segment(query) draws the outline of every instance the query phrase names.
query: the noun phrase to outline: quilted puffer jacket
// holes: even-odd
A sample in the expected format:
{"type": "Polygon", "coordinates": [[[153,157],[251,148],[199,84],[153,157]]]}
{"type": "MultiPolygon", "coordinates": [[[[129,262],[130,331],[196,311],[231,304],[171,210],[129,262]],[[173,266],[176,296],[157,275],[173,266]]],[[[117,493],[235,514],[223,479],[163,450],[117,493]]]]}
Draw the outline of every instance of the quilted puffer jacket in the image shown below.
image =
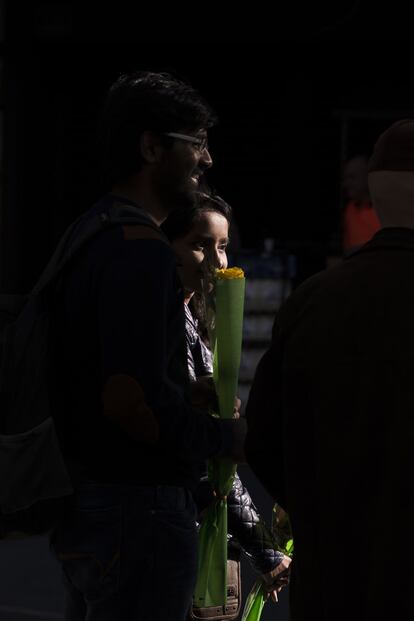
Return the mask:
{"type": "MultiPolygon", "coordinates": [[[[276,541],[259,514],[248,491],[237,474],[228,497],[228,523],[229,539],[234,552],[234,543],[239,544],[249,559],[251,564],[260,573],[266,573],[274,569],[283,560],[283,554],[275,550],[276,546],[276,541]]],[[[199,335],[197,321],[186,304],[185,306],[186,324],[187,358],[190,379],[195,382],[200,376],[212,375],[212,354],[201,339],[199,335]]],[[[213,490],[205,472],[201,479],[200,484],[195,494],[195,500],[200,513],[206,508],[213,498],[213,490]]]]}

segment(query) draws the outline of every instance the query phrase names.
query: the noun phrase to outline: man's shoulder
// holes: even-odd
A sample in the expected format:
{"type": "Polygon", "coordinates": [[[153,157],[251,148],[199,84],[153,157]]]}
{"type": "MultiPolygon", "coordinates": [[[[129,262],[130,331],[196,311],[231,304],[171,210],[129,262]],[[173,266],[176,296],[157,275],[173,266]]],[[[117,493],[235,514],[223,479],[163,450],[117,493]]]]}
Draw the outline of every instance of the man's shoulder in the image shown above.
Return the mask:
{"type": "Polygon", "coordinates": [[[100,236],[101,240],[113,240],[118,238],[118,241],[134,241],[147,240],[160,241],[169,247],[169,242],[161,230],[157,225],[145,211],[136,205],[108,194],[102,197],[84,214],[84,220],[87,221],[98,215],[102,220],[104,230],[110,231],[114,231],[113,235],[100,236]],[[121,236],[117,235],[119,230],[121,231],[121,236]]]}
{"type": "Polygon", "coordinates": [[[138,274],[170,274],[175,271],[176,261],[172,248],[164,238],[162,232],[148,226],[139,224],[116,224],[104,228],[86,244],[84,249],[73,263],[70,272],[76,273],[81,279],[88,278],[99,278],[104,275],[110,275],[123,274],[124,279],[128,273],[132,279],[138,274]]]}
{"type": "Polygon", "coordinates": [[[341,289],[345,286],[352,286],[356,274],[365,272],[357,256],[352,262],[347,260],[343,260],[339,263],[331,267],[319,271],[302,282],[298,286],[292,293],[290,297],[293,299],[303,299],[315,294],[319,291],[331,290],[337,288],[341,289]]]}
{"type": "Polygon", "coordinates": [[[156,230],[156,228],[151,227],[145,224],[126,224],[121,226],[123,240],[127,241],[150,240],[159,241],[167,245],[169,245],[167,240],[161,231],[156,230]]]}
{"type": "Polygon", "coordinates": [[[306,279],[295,288],[287,301],[293,302],[302,300],[308,297],[321,288],[329,282],[336,279],[336,275],[333,275],[334,270],[336,273],[341,266],[335,266],[335,267],[318,272],[306,279]]]}
{"type": "Polygon", "coordinates": [[[91,246],[97,252],[106,255],[109,248],[117,257],[123,254],[130,255],[137,255],[141,254],[151,256],[156,255],[171,259],[174,255],[173,251],[167,239],[162,232],[155,226],[147,225],[145,222],[141,223],[125,223],[120,222],[106,225],[101,232],[92,242],[91,246]]]}
{"type": "Polygon", "coordinates": [[[278,312],[278,319],[280,324],[285,324],[290,325],[298,316],[302,316],[303,312],[311,307],[323,305],[326,299],[343,295],[346,289],[352,286],[352,269],[344,262],[332,267],[328,268],[317,273],[311,276],[297,286],[281,306],[278,312]]]}

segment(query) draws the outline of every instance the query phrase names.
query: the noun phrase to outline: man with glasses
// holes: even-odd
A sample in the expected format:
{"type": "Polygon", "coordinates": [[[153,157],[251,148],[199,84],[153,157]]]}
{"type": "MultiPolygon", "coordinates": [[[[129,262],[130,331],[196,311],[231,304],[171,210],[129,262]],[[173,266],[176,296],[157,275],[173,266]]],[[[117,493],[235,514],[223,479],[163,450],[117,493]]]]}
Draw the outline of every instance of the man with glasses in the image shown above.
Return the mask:
{"type": "Polygon", "coordinates": [[[194,144],[199,152],[203,152],[204,150],[208,150],[208,142],[207,135],[199,136],[193,136],[176,132],[166,132],[165,135],[174,138],[186,141],[194,144]]]}
{"type": "Polygon", "coordinates": [[[76,492],[73,507],[51,537],[54,550],[62,564],[67,597],[66,620],[113,621],[149,621],[184,620],[191,601],[197,570],[195,512],[191,492],[199,482],[199,463],[214,455],[224,455],[236,461],[243,458],[244,426],[240,420],[223,421],[193,410],[187,395],[187,377],[182,288],[176,273],[174,254],[158,227],[174,207],[192,204],[202,176],[212,164],[207,142],[207,131],[215,119],[207,103],[187,84],[168,75],[146,72],[120,77],[110,89],[102,115],[100,130],[103,167],[109,191],[85,216],[85,221],[95,213],[106,217],[109,210],[130,206],[142,217],[142,224],[108,226],[91,240],[85,250],[74,259],[61,281],[56,307],[56,321],[59,337],[55,368],[55,393],[65,396],[58,428],[65,458],[72,467],[76,492]]]}

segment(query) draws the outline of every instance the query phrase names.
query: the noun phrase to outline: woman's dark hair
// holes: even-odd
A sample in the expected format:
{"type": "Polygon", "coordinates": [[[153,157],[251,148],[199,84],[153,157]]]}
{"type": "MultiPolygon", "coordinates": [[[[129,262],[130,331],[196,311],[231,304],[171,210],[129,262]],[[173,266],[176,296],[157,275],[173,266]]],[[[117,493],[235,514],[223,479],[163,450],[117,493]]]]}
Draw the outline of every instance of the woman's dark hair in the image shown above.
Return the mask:
{"type": "MultiPolygon", "coordinates": [[[[191,231],[192,227],[202,213],[209,212],[215,212],[225,217],[229,224],[231,223],[232,210],[230,206],[219,196],[212,192],[197,192],[194,206],[187,208],[184,207],[170,212],[167,218],[160,227],[171,242],[186,236],[191,231]]],[[[201,337],[207,346],[209,346],[208,332],[205,317],[204,301],[201,295],[196,292],[191,299],[189,304],[191,312],[198,322],[198,330],[201,337]]]]}
{"type": "MultiPolygon", "coordinates": [[[[99,133],[99,145],[105,182],[111,184],[124,181],[133,173],[139,170],[142,164],[139,147],[139,140],[143,132],[152,131],[162,135],[167,132],[172,132],[185,129],[194,132],[201,129],[207,129],[215,124],[216,118],[210,106],[190,84],[167,73],[159,73],[143,71],[120,76],[109,89],[102,111],[98,129],[99,133]]],[[[166,144],[172,144],[171,139],[165,138],[166,144]]]]}
{"type": "Polygon", "coordinates": [[[191,230],[194,223],[201,214],[206,211],[216,212],[225,217],[229,224],[231,223],[232,210],[230,206],[219,196],[211,192],[197,192],[195,195],[195,204],[191,207],[183,207],[170,212],[167,218],[160,227],[171,242],[175,240],[186,236],[191,230]]]}

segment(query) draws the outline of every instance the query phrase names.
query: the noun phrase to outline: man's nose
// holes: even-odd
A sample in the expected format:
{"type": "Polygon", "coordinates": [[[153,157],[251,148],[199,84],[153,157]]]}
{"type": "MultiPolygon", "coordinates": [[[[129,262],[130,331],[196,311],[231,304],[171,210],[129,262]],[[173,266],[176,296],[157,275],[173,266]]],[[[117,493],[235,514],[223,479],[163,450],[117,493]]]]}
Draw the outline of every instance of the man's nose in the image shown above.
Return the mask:
{"type": "Polygon", "coordinates": [[[201,154],[200,159],[200,165],[205,169],[211,168],[212,164],[213,166],[213,161],[210,153],[208,147],[206,147],[201,154]]]}

